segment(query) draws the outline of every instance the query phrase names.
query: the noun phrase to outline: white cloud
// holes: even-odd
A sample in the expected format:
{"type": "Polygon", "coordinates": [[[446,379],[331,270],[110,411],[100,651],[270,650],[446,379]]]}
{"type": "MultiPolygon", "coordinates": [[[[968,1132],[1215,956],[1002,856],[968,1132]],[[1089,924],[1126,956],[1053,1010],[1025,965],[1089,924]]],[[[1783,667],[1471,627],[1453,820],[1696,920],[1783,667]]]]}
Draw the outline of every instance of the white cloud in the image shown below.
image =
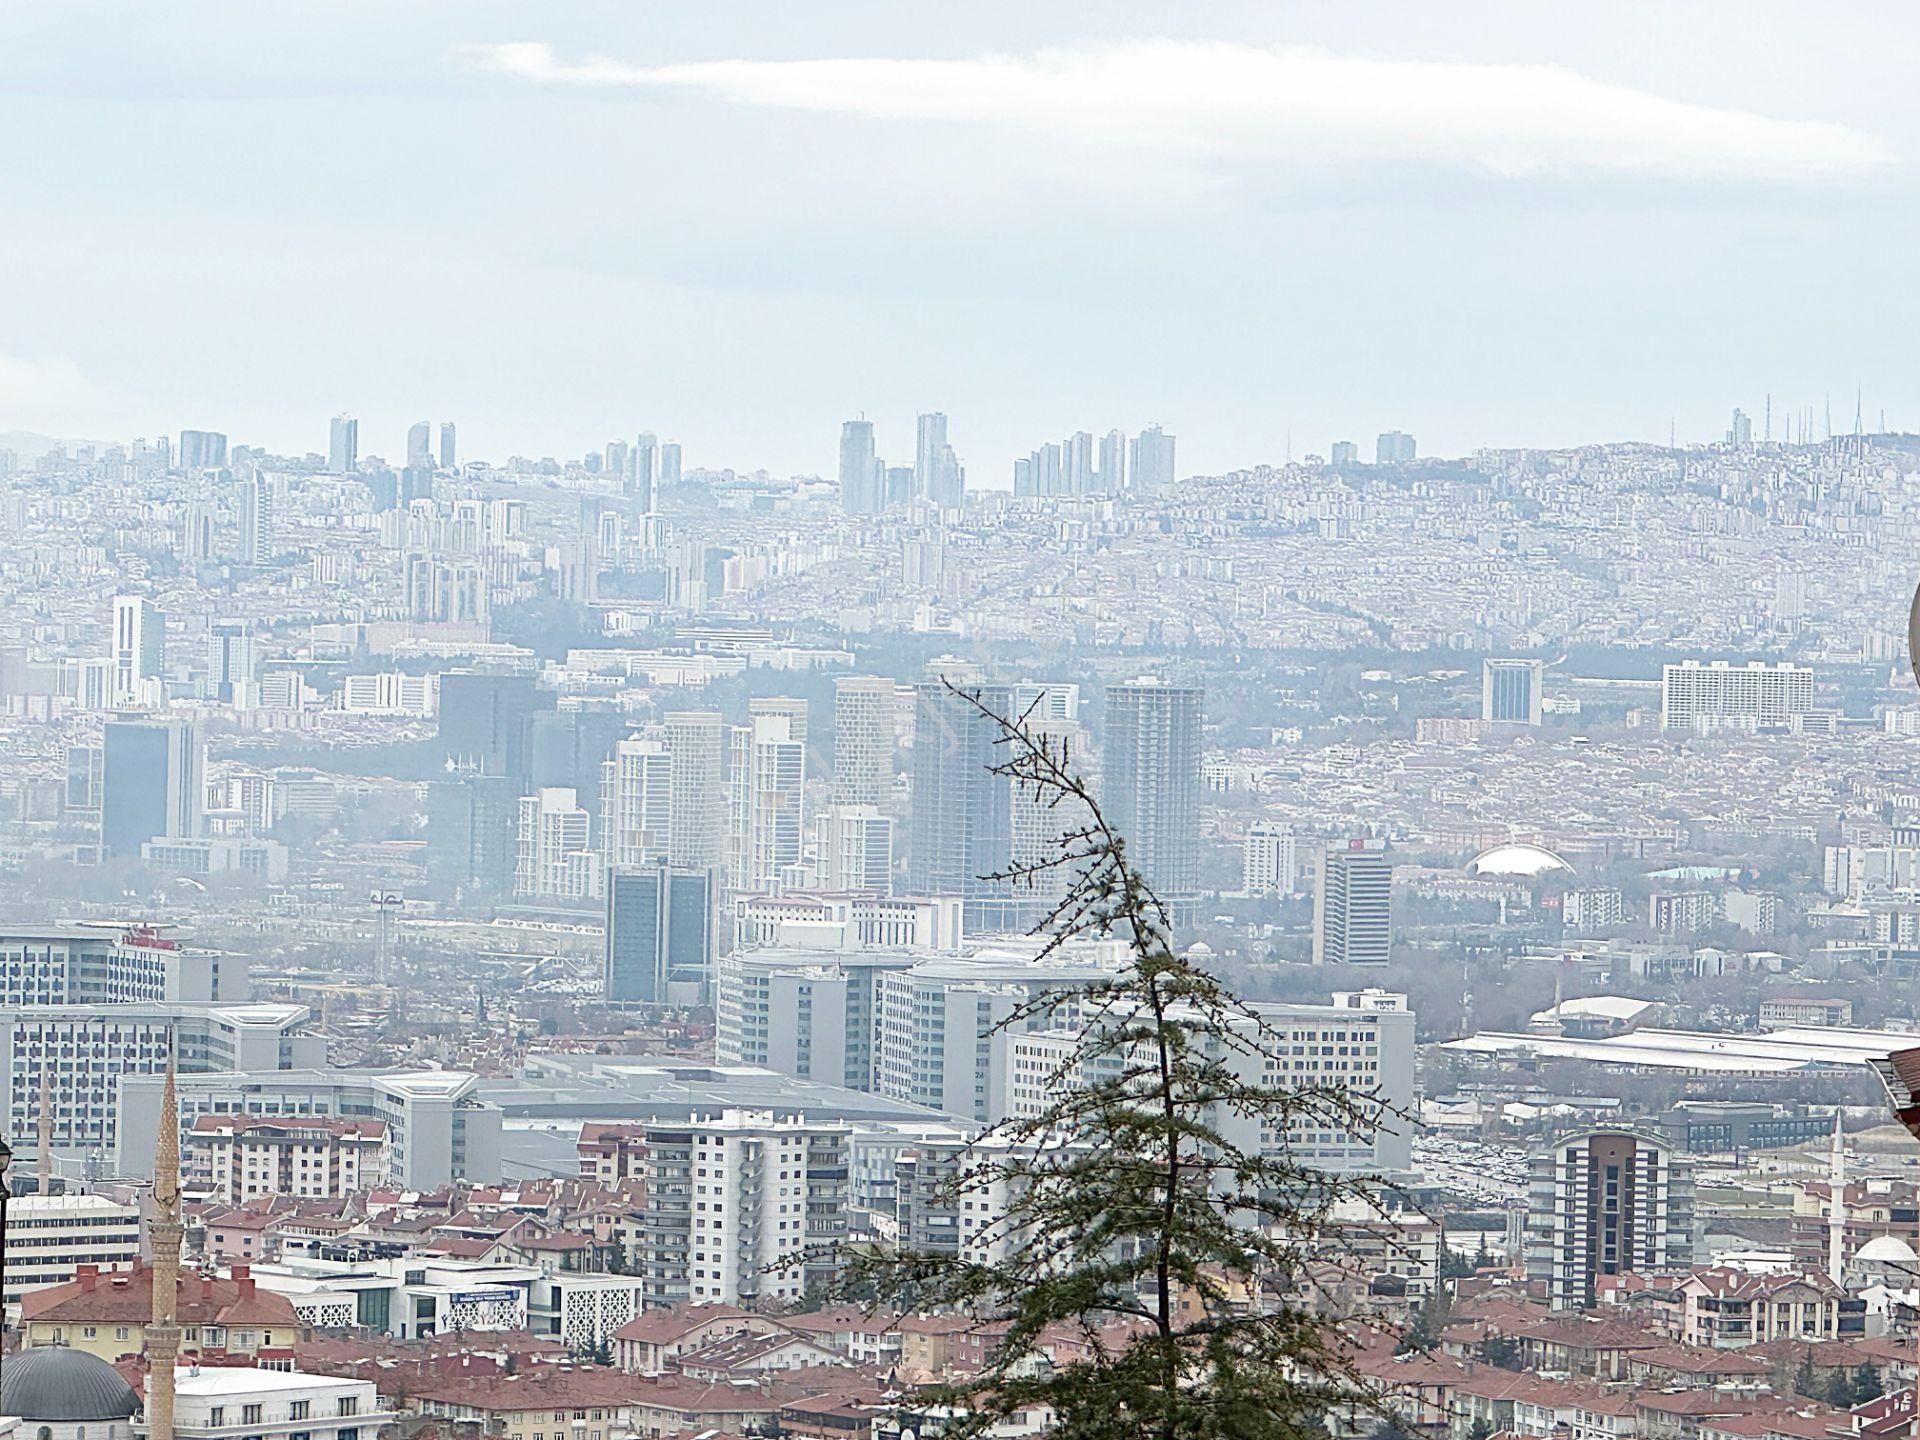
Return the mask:
{"type": "Polygon", "coordinates": [[[786,61],[741,60],[644,66],[596,56],[567,62],[542,42],[464,46],[463,58],[485,70],[544,84],[696,91],[734,104],[865,117],[999,125],[1035,136],[1158,152],[1251,172],[1268,165],[1316,169],[1373,164],[1429,166],[1502,177],[1591,174],[1803,184],[1846,181],[1886,168],[1898,158],[1883,139],[1839,124],[1778,118],[1674,100],[1597,80],[1560,66],[1379,60],[1303,48],[1146,40],[964,60],[838,59],[786,61]]]}

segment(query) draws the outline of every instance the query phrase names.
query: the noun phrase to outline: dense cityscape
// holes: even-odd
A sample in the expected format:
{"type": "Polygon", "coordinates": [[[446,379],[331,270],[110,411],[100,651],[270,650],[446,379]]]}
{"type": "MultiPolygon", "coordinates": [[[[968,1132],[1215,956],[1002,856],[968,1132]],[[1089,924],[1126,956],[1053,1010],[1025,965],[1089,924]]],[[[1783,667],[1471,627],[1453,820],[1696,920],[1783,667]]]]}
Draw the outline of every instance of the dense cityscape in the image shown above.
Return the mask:
{"type": "MultiPolygon", "coordinates": [[[[1253,1127],[1245,1144],[1377,1186],[1377,1206],[1333,1215],[1316,1257],[1280,1273],[1221,1275],[1234,1307],[1323,1316],[1347,1346],[1355,1399],[1319,1417],[1329,1434],[1779,1440],[1904,1434],[1916,1379],[1919,1148],[1892,1119],[1877,1069],[1920,1037],[1911,981],[1920,965],[1920,707],[1901,630],[1920,557],[1920,438],[1861,429],[1785,439],[1769,398],[1710,445],[1617,444],[1426,459],[1401,431],[1223,475],[1181,473],[1174,425],[1073,432],[988,479],[969,475],[960,419],[847,420],[815,475],[747,474],[638,430],[569,457],[469,456],[453,420],[365,438],[352,415],[315,422],[312,453],[280,455],[211,429],[95,443],[1,436],[0,1047],[8,1074],[4,1410],[49,1440],[174,1435],[618,1437],[936,1435],[965,1421],[950,1395],[990,1369],[1008,1320],[837,1290],[836,1253],[1013,1254],[1002,1210],[952,1182],[1001,1128],[1046,1114],[1093,1021],[1033,1023],[1035,1001],[1109,985],[1130,963],[1126,936],[1049,928],[1074,875],[1041,867],[1086,822],[1003,773],[1007,721],[1066,755],[1165,909],[1178,954],[1229,985],[1272,1038],[1246,1079],[1378,1098],[1380,1124],[1253,1127]]],[[[1037,1337],[1041,1365],[1082,1362],[1105,1332],[1060,1325],[1037,1337]]],[[[1039,1409],[981,1433],[1044,1434],[1039,1409]]]]}

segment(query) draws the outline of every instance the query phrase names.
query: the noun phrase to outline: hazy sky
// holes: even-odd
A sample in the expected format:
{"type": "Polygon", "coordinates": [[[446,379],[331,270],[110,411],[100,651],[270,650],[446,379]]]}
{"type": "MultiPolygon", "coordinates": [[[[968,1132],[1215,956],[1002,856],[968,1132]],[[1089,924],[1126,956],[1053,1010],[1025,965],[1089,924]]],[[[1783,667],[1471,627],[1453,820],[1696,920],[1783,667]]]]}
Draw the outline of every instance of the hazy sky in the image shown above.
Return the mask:
{"type": "Polygon", "coordinates": [[[1892,424],[1920,430],[1920,345],[1913,285],[1920,119],[1910,74],[1920,17],[1912,5],[1231,4],[944,3],[405,3],[347,0],[119,5],[0,2],[0,429],[113,439],[200,426],[287,451],[324,450],[329,414],[360,415],[363,451],[398,456],[410,419],[455,419],[468,455],[573,454],[644,427],[684,443],[687,463],[830,474],[840,420],[864,411],[890,459],[911,459],[913,414],[943,408],[973,485],[1006,486],[1012,457],[1069,431],[1161,422],[1179,435],[1183,473],[1278,459],[1398,426],[1430,452],[1627,438],[1717,438],[1732,407],[1832,405],[1850,428],[1855,385],[1892,424]]]}

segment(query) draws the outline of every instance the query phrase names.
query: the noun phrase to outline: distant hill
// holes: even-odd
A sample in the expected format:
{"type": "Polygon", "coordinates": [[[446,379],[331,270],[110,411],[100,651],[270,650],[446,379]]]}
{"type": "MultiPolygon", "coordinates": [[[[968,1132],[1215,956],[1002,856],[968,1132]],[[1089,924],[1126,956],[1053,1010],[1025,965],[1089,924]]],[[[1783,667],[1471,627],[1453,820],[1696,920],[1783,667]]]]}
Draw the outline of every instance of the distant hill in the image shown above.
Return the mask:
{"type": "Polygon", "coordinates": [[[17,455],[23,464],[36,459],[54,449],[83,442],[64,441],[31,432],[0,432],[0,450],[11,450],[17,455]]]}

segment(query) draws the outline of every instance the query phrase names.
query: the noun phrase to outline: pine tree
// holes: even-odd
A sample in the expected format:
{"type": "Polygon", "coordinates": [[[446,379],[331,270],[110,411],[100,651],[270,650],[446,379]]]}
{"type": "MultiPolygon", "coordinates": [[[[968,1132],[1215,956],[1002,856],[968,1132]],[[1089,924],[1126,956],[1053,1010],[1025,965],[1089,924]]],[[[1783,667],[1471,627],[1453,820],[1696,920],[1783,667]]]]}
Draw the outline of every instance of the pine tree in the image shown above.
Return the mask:
{"type": "Polygon", "coordinates": [[[1042,927],[1050,952],[1082,936],[1124,940],[1129,962],[1105,984],[1038,995],[1002,1022],[1004,1032],[1073,1026],[1079,1044],[1049,1077],[1045,1110],[992,1127],[969,1147],[947,1197],[991,1206],[996,1221],[959,1255],[836,1248],[840,1294],[914,1295],[918,1304],[953,1309],[1004,1331],[987,1371],[970,1383],[923,1391],[921,1401],[954,1406],[963,1416],[942,1435],[965,1440],[1020,1412],[1047,1411],[1056,1440],[1300,1440],[1321,1435],[1329,1411],[1367,1409],[1350,1347],[1331,1325],[1269,1290],[1330,1253],[1332,1209],[1354,1199],[1379,1205],[1371,1179],[1322,1172],[1294,1154],[1288,1138],[1300,1132],[1343,1131],[1368,1137],[1394,1119],[1380,1098],[1298,1076],[1269,1025],[1172,946],[1170,918],[1070,763],[1065,744],[949,685],[1001,730],[1002,758],[991,768],[1024,798],[1069,818],[1055,854],[995,877],[1018,887],[1065,879],[1066,890],[1042,927]],[[1063,1329],[1084,1341],[1085,1356],[1050,1364],[1042,1348],[1063,1329]]]}
{"type": "Polygon", "coordinates": [[[1793,1382],[1794,1393],[1811,1398],[1819,1398],[1820,1389],[1814,1364],[1812,1351],[1810,1347],[1804,1352],[1802,1360],[1793,1382]]]}
{"type": "Polygon", "coordinates": [[[1885,1392],[1885,1387],[1879,1372],[1871,1361],[1865,1361],[1855,1370],[1852,1381],[1852,1404],[1858,1405],[1881,1397],[1885,1392]]]}

